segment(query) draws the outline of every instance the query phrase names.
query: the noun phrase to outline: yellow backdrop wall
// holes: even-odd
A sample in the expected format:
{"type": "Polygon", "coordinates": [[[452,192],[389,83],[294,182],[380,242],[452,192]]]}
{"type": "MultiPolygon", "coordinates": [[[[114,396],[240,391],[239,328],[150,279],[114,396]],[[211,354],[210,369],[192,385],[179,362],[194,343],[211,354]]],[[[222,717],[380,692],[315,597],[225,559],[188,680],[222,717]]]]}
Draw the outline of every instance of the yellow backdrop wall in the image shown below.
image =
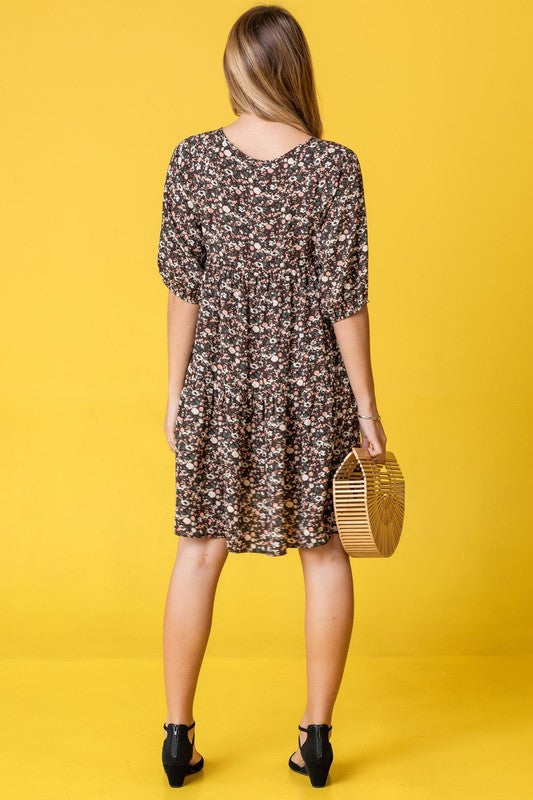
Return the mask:
{"type": "MultiPolygon", "coordinates": [[[[166,292],[157,273],[156,254],[164,174],[172,148],[182,138],[232,121],[221,63],[226,34],[244,3],[60,3],[5,6],[1,26],[5,99],[2,131],[3,181],[2,343],[4,352],[2,406],[3,653],[9,656],[153,655],[159,653],[164,599],[177,541],[173,533],[173,458],[162,432],[166,387],[166,292]]],[[[391,560],[352,560],[356,586],[355,651],[368,654],[521,652],[532,648],[529,606],[532,555],[530,496],[531,476],[531,133],[526,91],[529,12],[524,3],[389,2],[294,2],[289,5],[306,32],[313,55],[326,137],[346,144],[358,152],[365,181],[370,247],[370,320],[377,399],[390,445],[406,475],[406,518],[402,542],[391,560]]],[[[212,653],[278,654],[303,651],[303,584],[297,552],[282,558],[230,554],[220,582],[210,648],[212,653]]]]}

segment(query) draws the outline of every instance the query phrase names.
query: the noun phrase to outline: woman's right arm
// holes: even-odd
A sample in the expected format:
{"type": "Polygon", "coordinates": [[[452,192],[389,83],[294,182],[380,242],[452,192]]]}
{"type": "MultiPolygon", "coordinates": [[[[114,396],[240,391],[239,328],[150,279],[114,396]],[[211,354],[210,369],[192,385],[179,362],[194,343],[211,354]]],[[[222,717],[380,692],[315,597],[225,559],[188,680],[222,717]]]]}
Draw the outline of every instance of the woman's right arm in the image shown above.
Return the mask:
{"type": "Polygon", "coordinates": [[[168,297],[167,322],[168,340],[168,397],[163,428],[171,451],[176,451],[175,432],[176,419],[182,390],[188,365],[191,357],[195,336],[199,305],[182,299],[169,290],[168,297]]]}
{"type": "MultiPolygon", "coordinates": [[[[334,329],[339,348],[349,379],[351,387],[355,396],[359,414],[371,416],[378,416],[371,362],[368,305],[364,305],[359,311],[334,323],[334,329]]],[[[362,441],[361,446],[368,449],[370,455],[378,462],[384,462],[387,439],[381,421],[358,418],[362,441]]]]}

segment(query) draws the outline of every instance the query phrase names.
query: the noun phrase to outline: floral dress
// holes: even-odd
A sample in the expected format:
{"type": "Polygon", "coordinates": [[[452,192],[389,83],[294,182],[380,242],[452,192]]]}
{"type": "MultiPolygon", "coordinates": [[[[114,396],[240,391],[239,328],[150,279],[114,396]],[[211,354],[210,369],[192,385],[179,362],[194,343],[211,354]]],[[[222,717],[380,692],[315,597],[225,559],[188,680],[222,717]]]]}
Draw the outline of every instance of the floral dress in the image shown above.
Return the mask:
{"type": "Polygon", "coordinates": [[[220,128],[186,137],[173,149],[164,185],[157,268],[165,285],[182,300],[198,305],[195,340],[181,392],[175,426],[176,447],[175,462],[176,494],[174,533],[188,538],[225,537],[228,552],[284,555],[290,547],[312,548],[326,543],[337,531],[334,514],[332,478],[341,461],[358,440],[357,405],[335,337],[334,323],[355,313],[368,303],[368,252],[366,214],[361,168],[355,151],[337,142],[312,137],[277,158],[262,160],[245,155],[220,128]]]}

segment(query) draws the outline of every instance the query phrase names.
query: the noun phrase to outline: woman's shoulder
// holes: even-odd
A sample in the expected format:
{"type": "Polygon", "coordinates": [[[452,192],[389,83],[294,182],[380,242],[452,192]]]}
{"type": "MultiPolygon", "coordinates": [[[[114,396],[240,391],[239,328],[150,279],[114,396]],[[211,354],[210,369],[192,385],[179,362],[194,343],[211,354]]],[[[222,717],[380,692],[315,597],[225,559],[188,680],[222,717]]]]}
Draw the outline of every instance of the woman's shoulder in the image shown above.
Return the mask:
{"type": "Polygon", "coordinates": [[[347,145],[338,141],[330,139],[323,138],[318,140],[329,154],[338,156],[341,159],[355,155],[355,151],[347,145]]]}
{"type": "Polygon", "coordinates": [[[200,149],[204,149],[207,143],[212,140],[212,135],[216,132],[212,131],[197,133],[190,134],[179,140],[174,146],[172,153],[172,157],[181,163],[185,159],[192,158],[200,152],[200,149]]]}
{"type": "Polygon", "coordinates": [[[190,173],[200,173],[209,161],[215,142],[216,130],[190,134],[178,140],[173,147],[170,157],[170,163],[175,171],[190,173]]]}
{"type": "Polygon", "coordinates": [[[337,166],[343,169],[350,168],[359,168],[359,159],[355,150],[346,144],[334,140],[326,139],[320,140],[328,158],[337,166]]]}

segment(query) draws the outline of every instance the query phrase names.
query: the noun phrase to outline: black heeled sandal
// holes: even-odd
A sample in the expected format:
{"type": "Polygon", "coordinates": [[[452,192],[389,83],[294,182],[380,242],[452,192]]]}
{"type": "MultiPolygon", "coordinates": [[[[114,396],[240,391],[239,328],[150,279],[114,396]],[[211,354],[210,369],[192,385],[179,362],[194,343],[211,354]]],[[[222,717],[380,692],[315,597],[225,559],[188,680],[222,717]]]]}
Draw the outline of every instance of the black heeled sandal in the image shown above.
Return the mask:
{"type": "Polygon", "coordinates": [[[301,746],[298,734],[298,745],[305,765],[301,766],[292,760],[292,754],[288,762],[289,767],[295,772],[308,775],[312,786],[317,787],[325,786],[331,764],[333,760],[333,751],[328,735],[333,726],[326,724],[310,724],[306,728],[299,725],[298,729],[307,733],[306,741],[301,746]]]}
{"type": "Polygon", "coordinates": [[[195,733],[191,742],[188,736],[188,731],[196,725],[194,720],[191,725],[170,723],[163,726],[168,735],[163,743],[162,754],[162,761],[164,769],[171,787],[182,787],[185,776],[191,774],[199,772],[204,767],[204,760],[203,756],[194,764],[189,763],[192,757],[195,733]]]}

